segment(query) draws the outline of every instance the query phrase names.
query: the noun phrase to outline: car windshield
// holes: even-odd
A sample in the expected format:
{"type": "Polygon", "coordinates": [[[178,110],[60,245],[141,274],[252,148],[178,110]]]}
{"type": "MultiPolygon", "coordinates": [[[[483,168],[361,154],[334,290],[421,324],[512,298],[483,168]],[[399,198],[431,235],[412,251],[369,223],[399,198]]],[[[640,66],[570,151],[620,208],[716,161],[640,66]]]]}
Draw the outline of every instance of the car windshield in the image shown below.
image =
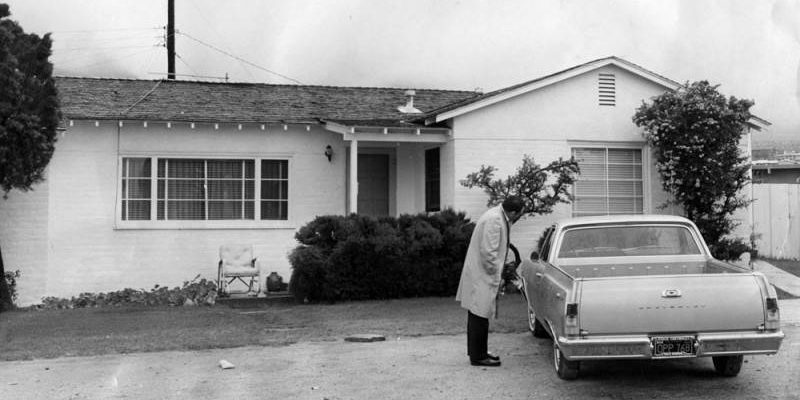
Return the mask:
{"type": "Polygon", "coordinates": [[[675,225],[632,225],[624,226],[582,227],[569,229],[564,232],[558,256],[562,258],[612,257],[664,255],[688,255],[701,254],[699,246],[689,230],[685,226],[675,225]]]}

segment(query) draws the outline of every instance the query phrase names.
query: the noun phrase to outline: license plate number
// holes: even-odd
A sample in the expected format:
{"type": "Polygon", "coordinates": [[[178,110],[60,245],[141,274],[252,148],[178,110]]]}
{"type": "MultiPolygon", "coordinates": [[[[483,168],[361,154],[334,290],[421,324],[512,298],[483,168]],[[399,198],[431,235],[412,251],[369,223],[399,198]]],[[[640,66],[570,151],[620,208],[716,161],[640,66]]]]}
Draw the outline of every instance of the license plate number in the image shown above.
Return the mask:
{"type": "Polygon", "coordinates": [[[652,337],[651,340],[653,351],[653,357],[688,357],[696,355],[696,350],[694,344],[694,337],[688,336],[681,336],[679,337],[652,337]]]}

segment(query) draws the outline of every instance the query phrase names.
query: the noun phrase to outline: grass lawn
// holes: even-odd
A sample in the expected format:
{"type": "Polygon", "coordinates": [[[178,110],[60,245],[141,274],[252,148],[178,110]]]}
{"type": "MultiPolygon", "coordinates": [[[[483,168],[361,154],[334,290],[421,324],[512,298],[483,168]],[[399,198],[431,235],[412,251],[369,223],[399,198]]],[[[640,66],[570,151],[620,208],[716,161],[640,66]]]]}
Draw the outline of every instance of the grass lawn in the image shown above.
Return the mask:
{"type": "MultiPolygon", "coordinates": [[[[5,312],[0,315],[0,361],[174,350],[194,350],[254,345],[277,346],[306,341],[336,341],[355,333],[375,333],[385,335],[389,340],[402,336],[421,336],[465,333],[466,313],[452,297],[355,302],[310,305],[272,304],[246,309],[217,305],[212,307],[104,308],[5,312]]],[[[524,299],[515,293],[501,297],[499,318],[490,322],[493,332],[527,332],[527,321],[524,299]]],[[[800,261],[763,259],[776,266],[800,277],[800,261]]],[[[779,291],[779,299],[796,298],[787,293],[779,291]]]]}
{"type": "Polygon", "coordinates": [[[785,271],[793,274],[800,277],[800,260],[781,260],[766,258],[761,258],[766,262],[771,264],[785,271]]]}
{"type": "MultiPolygon", "coordinates": [[[[271,304],[258,308],[232,308],[221,305],[210,307],[106,308],[5,312],[0,315],[0,361],[173,350],[192,350],[253,345],[279,346],[304,341],[336,341],[355,333],[375,333],[385,335],[388,340],[402,336],[421,336],[466,333],[466,313],[452,297],[354,302],[318,305],[271,304]]],[[[504,296],[500,302],[499,318],[490,322],[493,332],[527,332],[527,320],[524,299],[517,293],[504,296]]]]}
{"type": "MultiPolygon", "coordinates": [[[[768,263],[785,271],[800,277],[800,260],[781,260],[766,258],[762,258],[760,259],[768,263]]],[[[795,299],[800,298],[776,287],[775,288],[779,299],[795,299]]]]}

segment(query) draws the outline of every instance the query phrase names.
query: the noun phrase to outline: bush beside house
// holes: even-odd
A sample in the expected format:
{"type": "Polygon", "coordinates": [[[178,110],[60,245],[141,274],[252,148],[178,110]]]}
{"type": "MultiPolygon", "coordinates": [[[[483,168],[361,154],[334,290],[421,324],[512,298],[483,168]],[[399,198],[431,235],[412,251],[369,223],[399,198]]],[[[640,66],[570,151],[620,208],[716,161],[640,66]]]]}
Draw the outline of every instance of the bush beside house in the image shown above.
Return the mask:
{"type": "Polygon", "coordinates": [[[61,309],[133,306],[177,306],[214,305],[217,297],[217,284],[213,281],[202,278],[198,275],[191,281],[185,281],[181,287],[170,288],[165,286],[155,285],[151,290],[126,288],[119,291],[95,293],[86,292],[69,298],[48,297],[42,298],[42,303],[32,307],[38,309],[61,309]]]}
{"type": "Polygon", "coordinates": [[[300,245],[293,250],[289,257],[293,270],[289,289],[298,300],[308,302],[377,299],[454,295],[458,285],[462,265],[474,226],[464,214],[449,210],[431,215],[421,214],[379,218],[353,214],[346,216],[320,216],[301,228],[295,236],[300,245]]]}

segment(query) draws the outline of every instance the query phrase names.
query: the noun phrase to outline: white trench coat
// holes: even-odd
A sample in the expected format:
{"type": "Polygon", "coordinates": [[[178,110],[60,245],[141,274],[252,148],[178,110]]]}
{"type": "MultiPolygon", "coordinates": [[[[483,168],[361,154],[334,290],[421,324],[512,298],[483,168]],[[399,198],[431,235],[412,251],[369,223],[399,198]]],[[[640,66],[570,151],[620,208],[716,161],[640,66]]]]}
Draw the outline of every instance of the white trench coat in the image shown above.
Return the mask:
{"type": "Polygon", "coordinates": [[[460,301],[462,307],[480,317],[489,318],[494,317],[496,298],[501,280],[501,275],[508,251],[509,231],[510,226],[501,205],[491,208],[480,217],[472,234],[463,267],[459,285],[456,296],[456,301],[460,301]]]}

